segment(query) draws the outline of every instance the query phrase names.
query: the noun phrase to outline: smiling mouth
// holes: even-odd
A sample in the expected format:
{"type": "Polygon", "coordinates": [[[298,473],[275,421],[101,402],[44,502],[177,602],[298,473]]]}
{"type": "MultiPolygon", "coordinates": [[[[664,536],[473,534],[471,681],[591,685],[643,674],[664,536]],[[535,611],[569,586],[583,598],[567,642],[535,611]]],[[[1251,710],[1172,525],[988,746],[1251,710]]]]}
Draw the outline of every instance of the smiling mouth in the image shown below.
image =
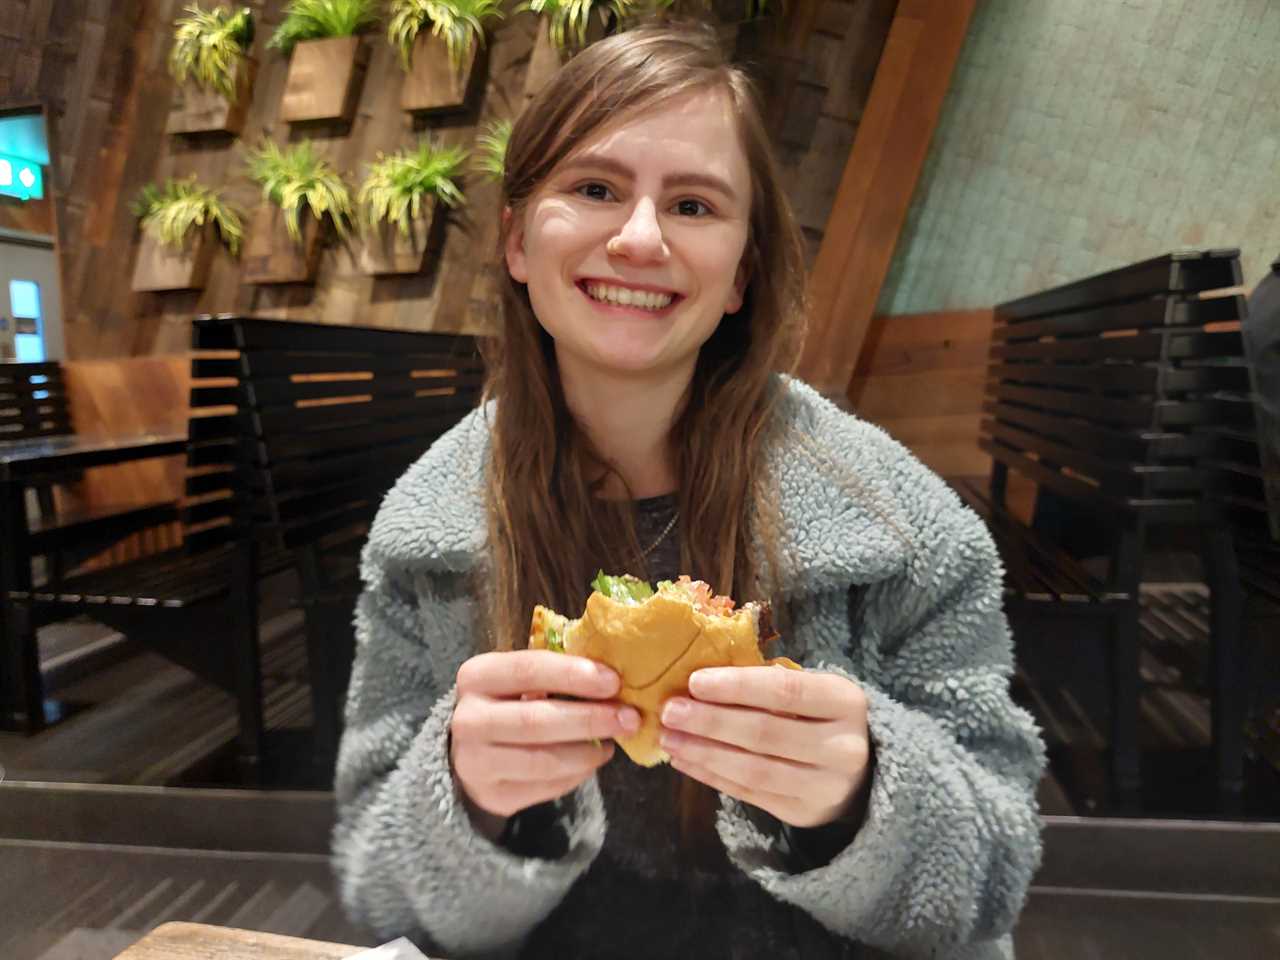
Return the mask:
{"type": "Polygon", "coordinates": [[[593,281],[582,280],[577,283],[578,287],[588,299],[601,306],[627,309],[650,314],[663,314],[684,298],[678,294],[634,290],[629,288],[593,281]]]}

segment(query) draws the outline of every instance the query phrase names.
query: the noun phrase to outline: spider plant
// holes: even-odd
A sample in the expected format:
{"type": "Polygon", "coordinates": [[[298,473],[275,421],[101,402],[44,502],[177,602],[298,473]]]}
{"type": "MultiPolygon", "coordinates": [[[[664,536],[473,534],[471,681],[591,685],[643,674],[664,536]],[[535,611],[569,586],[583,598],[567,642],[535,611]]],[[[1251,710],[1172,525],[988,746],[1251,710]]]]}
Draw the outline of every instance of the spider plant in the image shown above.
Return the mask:
{"type": "Polygon", "coordinates": [[[282,51],[287,57],[298,42],[317,39],[352,36],[374,24],[377,18],[374,0],[291,0],[286,7],[285,17],[268,42],[267,47],[282,51]]]}
{"type": "Polygon", "coordinates": [[[215,224],[221,240],[233,256],[238,254],[243,233],[241,216],[236,208],[225,202],[219,191],[199,185],[196,176],[180,179],[170,179],[161,187],[147,183],[130,206],[142,229],[164,246],[180,250],[184,247],[190,233],[208,223],[215,224]]]}
{"type": "Polygon", "coordinates": [[[379,153],[359,191],[358,204],[365,212],[370,226],[385,222],[393,224],[405,238],[410,236],[413,223],[420,218],[424,199],[434,196],[451,208],[465,202],[465,197],[454,180],[460,175],[468,154],[464,148],[438,146],[425,139],[413,150],[387,155],[379,153]]]}
{"type": "Polygon", "coordinates": [[[279,206],[284,211],[287,233],[296,244],[301,242],[300,214],[304,203],[318,222],[327,214],[341,237],[347,238],[353,211],[349,188],[340,175],[327,160],[318,154],[310,140],[303,140],[284,150],[270,140],[265,140],[260,147],[250,151],[247,160],[248,176],[262,187],[263,197],[279,206]]]}
{"type": "Polygon", "coordinates": [[[477,138],[479,147],[475,167],[488,179],[495,182],[501,181],[505,173],[505,159],[513,125],[511,120],[494,120],[489,123],[477,138]]]}
{"type": "Polygon", "coordinates": [[[253,42],[254,30],[252,12],[246,7],[234,12],[225,8],[216,8],[206,11],[194,4],[185,8],[186,15],[175,21],[175,41],[169,56],[170,73],[178,83],[194,82],[197,86],[220,93],[230,101],[235,99],[237,67],[253,42]]]}
{"type": "Polygon", "coordinates": [[[602,19],[606,19],[610,11],[615,12],[620,19],[632,13],[637,4],[635,0],[527,0],[517,7],[516,11],[530,10],[547,18],[550,39],[558,51],[565,53],[571,48],[581,48],[587,45],[586,36],[590,14],[597,10],[602,19]]]}
{"type": "Polygon", "coordinates": [[[388,40],[399,49],[403,67],[406,71],[410,70],[413,47],[419,33],[425,25],[430,24],[432,34],[444,39],[451,64],[457,72],[476,42],[484,43],[484,25],[490,20],[502,18],[501,0],[389,0],[390,19],[388,26],[388,40]]]}

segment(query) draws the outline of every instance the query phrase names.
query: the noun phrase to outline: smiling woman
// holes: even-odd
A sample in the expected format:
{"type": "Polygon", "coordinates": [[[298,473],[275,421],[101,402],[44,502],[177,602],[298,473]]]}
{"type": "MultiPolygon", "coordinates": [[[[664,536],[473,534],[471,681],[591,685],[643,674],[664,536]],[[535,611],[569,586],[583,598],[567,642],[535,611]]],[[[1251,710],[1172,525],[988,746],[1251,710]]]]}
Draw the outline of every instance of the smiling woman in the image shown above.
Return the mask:
{"type": "MultiPolygon", "coordinates": [[[[356,654],[338,775],[337,865],[349,910],[384,935],[408,934],[447,956],[844,958],[863,946],[930,957],[1002,958],[1040,849],[1033,791],[1044,760],[1034,724],[1007,696],[1011,660],[997,555],[982,523],[904,449],[789,376],[803,328],[803,249],[750,81],[724,60],[710,29],[642,27],[591,45],[560,70],[514,123],[503,166],[501,335],[488,345],[486,404],[438,442],[385,499],[364,555],[356,654]],[[751,665],[695,670],[639,716],[617,673],[566,643],[528,643],[534,608],[582,611],[597,569],[696,585],[708,595],[772,602],[780,648],[801,670],[751,665]],[[633,740],[644,722],[650,743],[647,769],[614,757],[613,740],[633,740]]],[[[646,626],[655,650],[680,643],[646,626]]]]}

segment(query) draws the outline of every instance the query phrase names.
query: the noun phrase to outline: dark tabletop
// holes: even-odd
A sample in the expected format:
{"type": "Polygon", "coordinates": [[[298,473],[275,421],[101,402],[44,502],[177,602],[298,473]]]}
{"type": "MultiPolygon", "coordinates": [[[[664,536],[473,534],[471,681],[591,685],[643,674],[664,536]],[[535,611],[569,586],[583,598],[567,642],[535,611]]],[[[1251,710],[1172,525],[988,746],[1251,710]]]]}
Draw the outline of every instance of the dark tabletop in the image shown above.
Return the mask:
{"type": "Polygon", "coordinates": [[[4,442],[0,442],[0,481],[22,480],[43,474],[183,453],[187,442],[186,433],[135,433],[114,435],[94,434],[73,434],[4,442]]]}

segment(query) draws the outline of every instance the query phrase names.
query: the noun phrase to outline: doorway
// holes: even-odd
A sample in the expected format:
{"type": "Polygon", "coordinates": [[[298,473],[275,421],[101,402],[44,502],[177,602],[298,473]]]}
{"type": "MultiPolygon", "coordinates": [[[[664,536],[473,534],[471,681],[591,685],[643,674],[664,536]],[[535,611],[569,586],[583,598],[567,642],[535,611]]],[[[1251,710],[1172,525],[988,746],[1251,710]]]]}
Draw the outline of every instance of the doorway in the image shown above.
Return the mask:
{"type": "Polygon", "coordinates": [[[0,360],[34,362],[63,359],[65,355],[60,303],[57,262],[52,238],[6,231],[0,234],[0,360]]]}

